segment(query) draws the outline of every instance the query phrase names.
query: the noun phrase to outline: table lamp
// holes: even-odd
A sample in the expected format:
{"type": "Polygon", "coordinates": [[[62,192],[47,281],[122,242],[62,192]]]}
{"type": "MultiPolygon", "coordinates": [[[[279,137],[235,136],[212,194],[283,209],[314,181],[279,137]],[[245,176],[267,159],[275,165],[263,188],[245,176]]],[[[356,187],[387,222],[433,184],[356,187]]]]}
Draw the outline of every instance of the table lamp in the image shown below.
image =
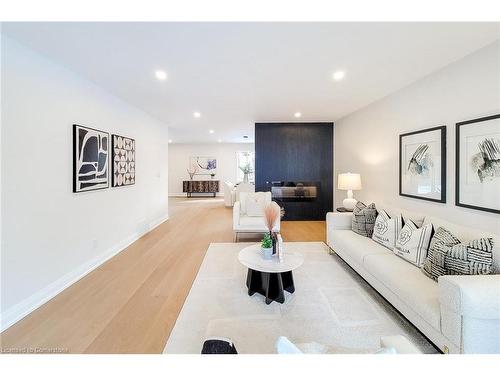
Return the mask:
{"type": "Polygon", "coordinates": [[[353,197],[353,190],[361,190],[362,188],[360,174],[347,172],[349,173],[342,173],[338,175],[338,190],[347,190],[347,198],[343,200],[343,206],[346,210],[351,211],[353,210],[357,202],[353,197]]]}

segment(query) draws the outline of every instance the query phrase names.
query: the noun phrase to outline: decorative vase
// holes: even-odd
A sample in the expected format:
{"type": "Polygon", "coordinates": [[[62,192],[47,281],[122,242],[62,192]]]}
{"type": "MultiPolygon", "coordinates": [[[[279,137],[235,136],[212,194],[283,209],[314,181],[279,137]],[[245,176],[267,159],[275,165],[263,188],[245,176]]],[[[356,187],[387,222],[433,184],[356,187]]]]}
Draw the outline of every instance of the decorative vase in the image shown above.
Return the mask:
{"type": "Polygon", "coordinates": [[[272,246],[271,248],[265,248],[261,247],[262,253],[263,258],[267,260],[271,260],[272,258],[273,250],[272,246]]]}
{"type": "Polygon", "coordinates": [[[272,241],[272,255],[275,255],[277,252],[277,237],[276,233],[272,232],[270,232],[270,234],[272,241]]]}

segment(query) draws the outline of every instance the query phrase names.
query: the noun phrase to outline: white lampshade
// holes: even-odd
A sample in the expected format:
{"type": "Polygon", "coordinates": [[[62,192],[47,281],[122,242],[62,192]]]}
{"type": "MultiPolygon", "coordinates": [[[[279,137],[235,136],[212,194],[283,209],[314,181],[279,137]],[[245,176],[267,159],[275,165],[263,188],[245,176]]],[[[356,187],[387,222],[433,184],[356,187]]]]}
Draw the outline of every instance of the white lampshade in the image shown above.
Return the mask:
{"type": "Polygon", "coordinates": [[[354,173],[342,173],[338,175],[338,189],[341,190],[361,190],[362,188],[360,174],[354,173]]]}

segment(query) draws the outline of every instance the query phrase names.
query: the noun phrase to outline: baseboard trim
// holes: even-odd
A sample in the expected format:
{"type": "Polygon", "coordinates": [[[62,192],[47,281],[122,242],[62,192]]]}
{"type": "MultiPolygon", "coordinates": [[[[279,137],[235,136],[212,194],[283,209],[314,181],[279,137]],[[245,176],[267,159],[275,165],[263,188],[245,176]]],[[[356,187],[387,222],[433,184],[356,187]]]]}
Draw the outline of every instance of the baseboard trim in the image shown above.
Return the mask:
{"type": "Polygon", "coordinates": [[[44,304],[100,266],[113,257],[122,251],[140,238],[168,220],[168,214],[150,222],[146,230],[134,233],[119,243],[98,256],[90,260],[71,272],[65,275],[22,301],[6,310],[5,313],[0,314],[0,332],[2,332],[10,327],[44,304]]]}

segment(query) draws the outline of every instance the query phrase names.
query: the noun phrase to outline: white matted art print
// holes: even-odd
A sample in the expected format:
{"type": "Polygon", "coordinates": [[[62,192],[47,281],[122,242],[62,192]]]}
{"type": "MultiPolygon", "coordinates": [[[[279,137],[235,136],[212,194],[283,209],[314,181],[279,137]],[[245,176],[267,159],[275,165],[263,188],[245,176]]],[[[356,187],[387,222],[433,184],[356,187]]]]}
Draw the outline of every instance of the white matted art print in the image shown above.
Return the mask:
{"type": "Polygon", "coordinates": [[[446,126],[440,126],[400,135],[399,150],[400,155],[399,172],[399,195],[444,203],[446,202],[446,126]]]}
{"type": "Polygon", "coordinates": [[[194,171],[196,175],[215,175],[217,168],[217,161],[215,157],[199,156],[190,156],[190,165],[189,170],[194,171]]]}
{"type": "Polygon", "coordinates": [[[460,206],[495,213],[500,213],[500,114],[462,122],[456,124],[456,205],[460,206]]]}

